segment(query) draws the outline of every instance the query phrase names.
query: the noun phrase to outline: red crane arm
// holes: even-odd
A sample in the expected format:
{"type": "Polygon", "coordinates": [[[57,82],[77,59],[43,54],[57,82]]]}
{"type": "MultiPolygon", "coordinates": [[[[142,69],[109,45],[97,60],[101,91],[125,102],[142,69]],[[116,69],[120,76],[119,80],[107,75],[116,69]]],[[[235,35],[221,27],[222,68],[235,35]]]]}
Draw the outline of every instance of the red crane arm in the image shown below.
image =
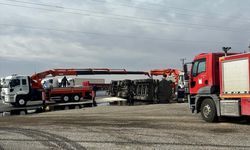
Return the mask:
{"type": "Polygon", "coordinates": [[[98,68],[89,68],[85,69],[58,69],[48,70],[43,72],[37,73],[31,76],[32,83],[32,87],[35,88],[42,88],[41,81],[45,78],[50,75],[54,77],[55,76],[65,76],[76,75],[74,76],[81,75],[112,75],[110,74],[119,75],[125,75],[129,74],[138,75],[148,75],[149,77],[149,73],[148,72],[140,71],[127,71],[124,69],[116,69],[98,68]]]}
{"type": "Polygon", "coordinates": [[[175,81],[175,84],[178,84],[180,71],[177,69],[155,69],[157,70],[151,70],[150,72],[151,77],[152,76],[156,75],[154,76],[163,75],[169,76],[174,75],[176,83],[175,81]]]}

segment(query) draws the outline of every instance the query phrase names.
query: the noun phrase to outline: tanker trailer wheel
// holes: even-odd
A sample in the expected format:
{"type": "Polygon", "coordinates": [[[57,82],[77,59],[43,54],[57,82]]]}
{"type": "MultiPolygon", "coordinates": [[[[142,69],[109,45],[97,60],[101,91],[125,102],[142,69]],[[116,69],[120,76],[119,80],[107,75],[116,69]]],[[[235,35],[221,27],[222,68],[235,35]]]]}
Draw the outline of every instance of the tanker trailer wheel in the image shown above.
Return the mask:
{"type": "Polygon", "coordinates": [[[27,101],[22,97],[17,97],[16,100],[16,106],[21,107],[25,107],[27,103],[27,101]]]}
{"type": "Polygon", "coordinates": [[[73,95],[73,101],[75,102],[79,102],[81,97],[77,94],[75,95],[73,95]]]}
{"type": "Polygon", "coordinates": [[[207,122],[214,122],[218,121],[218,119],[216,107],[214,101],[211,99],[208,98],[204,100],[203,101],[201,105],[201,115],[204,121],[205,120],[207,122]]]}
{"type": "Polygon", "coordinates": [[[62,98],[62,102],[66,102],[64,103],[69,102],[70,98],[68,95],[63,95],[62,98]]]}

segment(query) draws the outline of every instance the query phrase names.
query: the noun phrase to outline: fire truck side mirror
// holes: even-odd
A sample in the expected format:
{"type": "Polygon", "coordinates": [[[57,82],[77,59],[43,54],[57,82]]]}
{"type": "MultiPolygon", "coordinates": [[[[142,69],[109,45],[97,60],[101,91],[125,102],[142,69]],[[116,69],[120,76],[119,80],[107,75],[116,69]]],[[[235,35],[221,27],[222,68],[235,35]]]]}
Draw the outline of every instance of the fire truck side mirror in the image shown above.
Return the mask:
{"type": "Polygon", "coordinates": [[[183,68],[184,72],[184,76],[185,80],[189,80],[188,69],[187,64],[184,64],[183,68]]]}

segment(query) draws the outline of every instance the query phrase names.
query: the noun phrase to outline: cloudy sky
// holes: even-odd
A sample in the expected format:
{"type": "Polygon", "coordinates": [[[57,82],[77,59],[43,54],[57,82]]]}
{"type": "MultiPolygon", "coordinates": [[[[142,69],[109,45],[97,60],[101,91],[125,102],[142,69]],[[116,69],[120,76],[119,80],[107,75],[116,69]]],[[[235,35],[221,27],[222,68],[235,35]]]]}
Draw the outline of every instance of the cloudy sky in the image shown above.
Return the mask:
{"type": "Polygon", "coordinates": [[[216,52],[221,51],[221,47],[226,46],[231,46],[234,51],[239,52],[248,51],[248,46],[250,42],[250,0],[197,0],[35,0],[0,0],[0,77],[15,73],[27,75],[53,68],[97,68],[101,67],[114,68],[124,68],[128,70],[146,70],[162,68],[181,68],[181,58],[186,58],[189,62],[197,53],[208,52],[216,52]]]}

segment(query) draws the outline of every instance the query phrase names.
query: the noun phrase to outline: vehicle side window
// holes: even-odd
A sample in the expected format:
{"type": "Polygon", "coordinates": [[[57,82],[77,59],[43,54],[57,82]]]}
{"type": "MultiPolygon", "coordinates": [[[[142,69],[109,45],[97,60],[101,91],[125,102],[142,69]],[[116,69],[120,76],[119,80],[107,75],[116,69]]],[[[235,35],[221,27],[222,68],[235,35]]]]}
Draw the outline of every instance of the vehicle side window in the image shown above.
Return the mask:
{"type": "Polygon", "coordinates": [[[199,74],[206,71],[206,61],[204,60],[200,61],[199,64],[197,74],[199,74]]]}
{"type": "Polygon", "coordinates": [[[27,85],[27,83],[26,79],[22,79],[22,85],[27,85]]]}
{"type": "Polygon", "coordinates": [[[201,73],[206,71],[206,59],[202,59],[195,61],[193,65],[192,72],[192,76],[196,77],[197,75],[201,73]]]}
{"type": "Polygon", "coordinates": [[[192,70],[192,76],[195,76],[193,77],[197,76],[197,70],[199,62],[200,61],[195,61],[197,62],[194,62],[192,70]]]}

